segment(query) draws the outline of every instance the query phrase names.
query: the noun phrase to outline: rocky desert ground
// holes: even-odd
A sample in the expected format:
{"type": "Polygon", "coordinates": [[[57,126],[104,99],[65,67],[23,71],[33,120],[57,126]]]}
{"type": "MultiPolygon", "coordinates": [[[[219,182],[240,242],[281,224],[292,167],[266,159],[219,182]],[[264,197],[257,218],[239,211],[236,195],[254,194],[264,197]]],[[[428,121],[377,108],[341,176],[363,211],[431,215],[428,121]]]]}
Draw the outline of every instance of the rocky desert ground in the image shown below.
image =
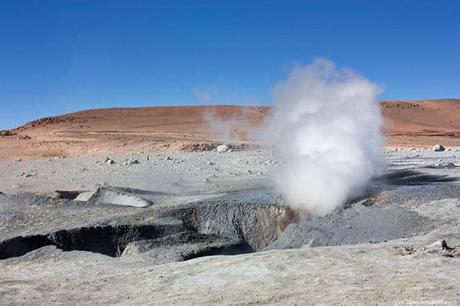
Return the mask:
{"type": "Polygon", "coordinates": [[[349,200],[345,205],[324,216],[313,216],[307,211],[290,208],[269,182],[269,174],[281,164],[273,155],[270,147],[250,140],[245,130],[262,125],[270,109],[257,107],[194,107],[94,110],[39,120],[10,131],[4,131],[0,145],[0,305],[118,304],[129,305],[205,305],[212,304],[335,305],[460,304],[460,105],[460,101],[393,101],[381,103],[386,122],[384,129],[389,141],[384,154],[386,173],[372,181],[363,196],[349,200]],[[434,151],[435,144],[445,147],[434,151]]]}

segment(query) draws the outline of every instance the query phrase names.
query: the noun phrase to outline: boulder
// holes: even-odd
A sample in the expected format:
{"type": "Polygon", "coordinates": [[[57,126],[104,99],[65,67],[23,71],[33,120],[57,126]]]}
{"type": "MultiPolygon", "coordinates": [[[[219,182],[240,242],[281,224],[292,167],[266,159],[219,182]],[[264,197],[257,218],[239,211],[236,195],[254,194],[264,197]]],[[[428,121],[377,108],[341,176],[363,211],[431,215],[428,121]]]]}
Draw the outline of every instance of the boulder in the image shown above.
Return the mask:
{"type": "Polygon", "coordinates": [[[92,191],[83,192],[78,195],[74,200],[81,201],[85,201],[92,202],[98,204],[104,204],[124,206],[141,207],[148,207],[152,205],[152,201],[143,198],[139,196],[128,191],[112,187],[100,187],[92,191]]]}

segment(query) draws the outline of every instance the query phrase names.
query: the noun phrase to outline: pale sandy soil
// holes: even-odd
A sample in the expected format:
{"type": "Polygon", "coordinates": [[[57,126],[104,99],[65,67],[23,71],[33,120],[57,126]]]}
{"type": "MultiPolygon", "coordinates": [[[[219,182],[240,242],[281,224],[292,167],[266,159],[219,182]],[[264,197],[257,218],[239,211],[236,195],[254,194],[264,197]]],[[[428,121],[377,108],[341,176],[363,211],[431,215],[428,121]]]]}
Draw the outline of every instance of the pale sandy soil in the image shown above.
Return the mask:
{"type": "MultiPolygon", "coordinates": [[[[80,156],[138,152],[167,152],[207,150],[220,143],[227,142],[250,144],[245,131],[261,126],[269,114],[270,108],[264,107],[213,106],[186,106],[182,107],[156,107],[90,110],[34,121],[11,131],[12,135],[0,135],[0,160],[29,159],[39,159],[56,156],[80,156]]],[[[387,147],[420,147],[429,148],[438,143],[451,147],[460,147],[460,100],[432,100],[428,101],[387,101],[382,103],[382,110],[385,120],[384,132],[387,137],[387,147]]]]}

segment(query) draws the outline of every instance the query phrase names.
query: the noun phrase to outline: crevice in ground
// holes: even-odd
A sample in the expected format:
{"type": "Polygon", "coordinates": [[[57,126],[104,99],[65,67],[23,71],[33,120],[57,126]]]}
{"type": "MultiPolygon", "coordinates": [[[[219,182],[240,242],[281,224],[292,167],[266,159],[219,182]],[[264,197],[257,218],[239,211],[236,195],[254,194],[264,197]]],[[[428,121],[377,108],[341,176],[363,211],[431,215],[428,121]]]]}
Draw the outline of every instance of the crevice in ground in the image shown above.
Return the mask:
{"type": "Polygon", "coordinates": [[[139,240],[156,238],[166,236],[175,233],[183,229],[180,227],[164,225],[160,226],[156,225],[119,225],[115,226],[109,225],[104,226],[97,226],[76,228],[56,231],[48,234],[40,235],[22,236],[16,237],[0,242],[0,259],[4,259],[21,256],[29,252],[47,245],[53,245],[64,251],[73,251],[73,250],[94,252],[113,257],[118,257],[130,242],[139,240]]]}
{"type": "Polygon", "coordinates": [[[86,251],[98,253],[113,257],[120,257],[129,244],[140,241],[156,241],[158,250],[164,250],[174,253],[176,249],[182,255],[177,258],[184,260],[203,256],[218,255],[230,255],[246,253],[260,250],[275,241],[289,223],[294,222],[296,214],[289,208],[274,204],[246,203],[229,203],[226,198],[211,202],[200,202],[164,210],[146,224],[145,218],[151,218],[146,211],[139,212],[139,215],[124,217],[115,222],[122,225],[98,225],[64,229],[37,235],[21,236],[14,237],[0,242],[0,259],[22,256],[29,252],[45,246],[52,245],[64,251],[86,251]],[[187,242],[180,241],[175,245],[171,246],[172,236],[178,233],[186,233],[187,242]],[[141,224],[128,224],[137,218],[141,224]]]}

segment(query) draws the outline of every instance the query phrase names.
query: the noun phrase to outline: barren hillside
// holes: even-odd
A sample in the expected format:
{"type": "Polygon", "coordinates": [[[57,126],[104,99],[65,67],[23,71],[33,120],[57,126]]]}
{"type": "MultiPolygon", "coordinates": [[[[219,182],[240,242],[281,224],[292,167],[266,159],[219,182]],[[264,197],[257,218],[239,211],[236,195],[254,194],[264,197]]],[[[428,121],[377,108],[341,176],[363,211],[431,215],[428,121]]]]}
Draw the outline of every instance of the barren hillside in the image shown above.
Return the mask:
{"type": "Polygon", "coordinates": [[[420,147],[431,146],[437,143],[441,143],[450,146],[460,146],[460,100],[444,100],[399,101],[386,101],[382,102],[382,111],[386,121],[384,131],[387,136],[388,144],[392,146],[409,146],[420,147]]]}
{"type": "MultiPolygon", "coordinates": [[[[10,131],[3,131],[0,135],[0,159],[29,159],[64,156],[88,155],[145,151],[189,151],[207,149],[220,142],[246,142],[245,129],[261,125],[270,112],[269,107],[209,106],[183,106],[178,107],[113,108],[109,109],[89,110],[55,117],[40,119],[10,131]]],[[[438,142],[448,146],[460,146],[460,100],[424,100],[422,101],[385,101],[381,104],[385,122],[383,130],[387,137],[388,146],[397,147],[430,147],[438,142]]]]}

